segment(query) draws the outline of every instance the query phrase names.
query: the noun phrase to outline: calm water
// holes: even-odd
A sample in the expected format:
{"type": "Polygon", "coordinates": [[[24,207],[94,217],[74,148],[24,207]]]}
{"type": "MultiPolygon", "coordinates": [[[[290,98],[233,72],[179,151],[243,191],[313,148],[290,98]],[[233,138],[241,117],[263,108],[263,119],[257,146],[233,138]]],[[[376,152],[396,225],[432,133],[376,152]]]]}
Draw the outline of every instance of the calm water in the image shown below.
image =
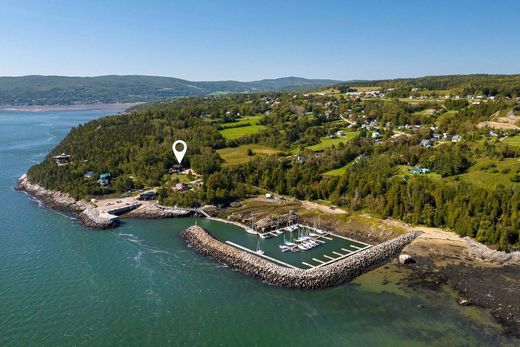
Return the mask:
{"type": "MultiPolygon", "coordinates": [[[[495,329],[475,321],[445,293],[390,293],[374,289],[373,283],[382,280],[369,273],[352,284],[320,291],[297,291],[274,288],[230,270],[192,252],[177,235],[180,230],[193,223],[193,219],[146,221],[130,221],[114,231],[100,232],[84,229],[73,218],[42,208],[23,193],[13,191],[16,180],[29,166],[40,160],[66,133],[71,126],[102,116],[104,111],[75,111],[38,113],[0,112],[0,254],[0,346],[57,345],[89,346],[94,345],[182,345],[233,346],[256,345],[340,346],[353,345],[373,346],[406,345],[495,345],[502,341],[495,329]]],[[[229,226],[199,219],[197,223],[215,231],[229,226]]]]}
{"type": "Polygon", "coordinates": [[[262,239],[255,235],[246,232],[241,228],[234,225],[229,225],[225,228],[219,228],[213,231],[213,236],[223,242],[229,241],[256,252],[257,246],[263,251],[265,256],[271,257],[284,263],[304,269],[311,268],[307,265],[316,266],[325,263],[330,262],[332,258],[338,258],[342,255],[355,252],[370,246],[366,244],[330,235],[324,236],[319,239],[324,242],[318,247],[307,250],[300,250],[296,252],[289,251],[283,252],[280,250],[279,246],[284,243],[284,238],[288,240],[296,240],[299,236],[298,231],[293,231],[291,236],[291,231],[286,231],[282,234],[268,239],[262,239]]]}

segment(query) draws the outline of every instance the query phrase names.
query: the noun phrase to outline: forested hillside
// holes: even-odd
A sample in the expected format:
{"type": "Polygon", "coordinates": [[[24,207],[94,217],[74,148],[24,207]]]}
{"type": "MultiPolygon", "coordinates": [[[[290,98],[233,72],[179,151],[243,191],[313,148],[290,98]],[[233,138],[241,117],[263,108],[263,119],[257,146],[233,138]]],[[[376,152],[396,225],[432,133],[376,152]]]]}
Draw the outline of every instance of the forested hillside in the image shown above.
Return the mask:
{"type": "Polygon", "coordinates": [[[66,105],[78,103],[106,103],[129,102],[142,102],[167,99],[178,97],[208,95],[212,94],[292,90],[307,90],[317,88],[336,82],[331,80],[308,79],[292,77],[249,82],[227,81],[206,81],[196,82],[175,78],[151,76],[119,76],[113,75],[111,76],[85,77],[42,76],[5,77],[0,77],[0,105],[66,105]]]}
{"type": "Polygon", "coordinates": [[[158,188],[160,202],[168,205],[197,206],[209,203],[225,205],[234,200],[261,192],[273,192],[302,199],[322,200],[353,210],[361,210],[385,217],[391,217],[415,224],[443,227],[504,249],[519,249],[520,165],[520,100],[505,96],[474,98],[428,97],[417,99],[399,99],[383,94],[371,95],[316,92],[312,93],[273,93],[239,94],[216,97],[196,97],[154,103],[138,107],[122,115],[108,117],[74,128],[43,162],[29,169],[29,178],[47,187],[68,192],[78,197],[101,197],[106,194],[134,193],[137,188],[158,188]],[[170,145],[177,139],[185,140],[189,147],[183,165],[201,175],[201,185],[195,184],[195,178],[170,170],[176,164],[170,145]],[[87,171],[112,174],[109,186],[100,186],[95,179],[83,177],[87,171]],[[72,156],[66,165],[58,165],[52,157],[62,153],[72,156]],[[178,187],[179,182],[187,182],[186,186],[178,187]]]}

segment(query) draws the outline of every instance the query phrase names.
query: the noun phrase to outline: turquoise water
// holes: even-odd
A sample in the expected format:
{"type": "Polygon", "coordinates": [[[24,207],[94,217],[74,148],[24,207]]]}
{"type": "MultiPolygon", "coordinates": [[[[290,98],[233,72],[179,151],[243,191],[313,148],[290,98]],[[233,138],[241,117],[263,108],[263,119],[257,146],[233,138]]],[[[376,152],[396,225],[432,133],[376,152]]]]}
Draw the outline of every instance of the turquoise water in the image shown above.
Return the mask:
{"type": "MultiPolygon", "coordinates": [[[[288,290],[270,287],[192,252],[176,234],[193,223],[195,219],[147,220],[126,221],[120,228],[106,232],[85,229],[72,217],[42,208],[24,194],[13,190],[16,180],[29,166],[40,160],[74,125],[104,115],[103,111],[33,113],[0,112],[0,258],[0,346],[72,346],[113,345],[132,346],[154,345],[223,346],[323,346],[388,346],[421,345],[455,346],[462,345],[496,345],[503,341],[496,330],[471,319],[447,294],[418,292],[405,294],[381,292],[372,289],[367,280],[319,291],[288,290]]],[[[230,226],[199,219],[199,224],[215,232],[230,226]]]]}

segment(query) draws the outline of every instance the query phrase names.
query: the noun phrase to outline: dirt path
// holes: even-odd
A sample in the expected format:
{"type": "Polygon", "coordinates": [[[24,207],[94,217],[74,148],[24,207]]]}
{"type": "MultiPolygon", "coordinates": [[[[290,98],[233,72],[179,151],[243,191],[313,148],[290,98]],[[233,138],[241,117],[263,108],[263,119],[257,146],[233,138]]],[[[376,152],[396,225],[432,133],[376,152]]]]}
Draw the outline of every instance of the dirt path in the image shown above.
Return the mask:
{"type": "Polygon", "coordinates": [[[303,207],[307,210],[318,210],[325,213],[334,214],[344,214],[348,213],[344,210],[339,208],[332,208],[328,206],[309,201],[305,200],[301,201],[303,207]]]}

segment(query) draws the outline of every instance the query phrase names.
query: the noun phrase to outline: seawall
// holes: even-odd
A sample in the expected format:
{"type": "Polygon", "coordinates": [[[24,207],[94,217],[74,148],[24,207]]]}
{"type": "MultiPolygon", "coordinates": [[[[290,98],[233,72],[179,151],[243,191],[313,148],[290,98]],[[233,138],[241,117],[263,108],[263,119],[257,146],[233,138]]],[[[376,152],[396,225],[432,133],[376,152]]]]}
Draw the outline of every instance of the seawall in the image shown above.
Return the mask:
{"type": "Polygon", "coordinates": [[[248,275],[261,280],[271,285],[282,287],[291,288],[320,289],[338,285],[350,281],[356,277],[376,267],[398,253],[408,244],[422,233],[418,231],[412,231],[343,259],[319,268],[312,268],[307,270],[288,268],[274,263],[263,258],[226,244],[217,240],[205,230],[199,226],[191,226],[179,234],[189,246],[199,253],[213,258],[248,275]]]}

